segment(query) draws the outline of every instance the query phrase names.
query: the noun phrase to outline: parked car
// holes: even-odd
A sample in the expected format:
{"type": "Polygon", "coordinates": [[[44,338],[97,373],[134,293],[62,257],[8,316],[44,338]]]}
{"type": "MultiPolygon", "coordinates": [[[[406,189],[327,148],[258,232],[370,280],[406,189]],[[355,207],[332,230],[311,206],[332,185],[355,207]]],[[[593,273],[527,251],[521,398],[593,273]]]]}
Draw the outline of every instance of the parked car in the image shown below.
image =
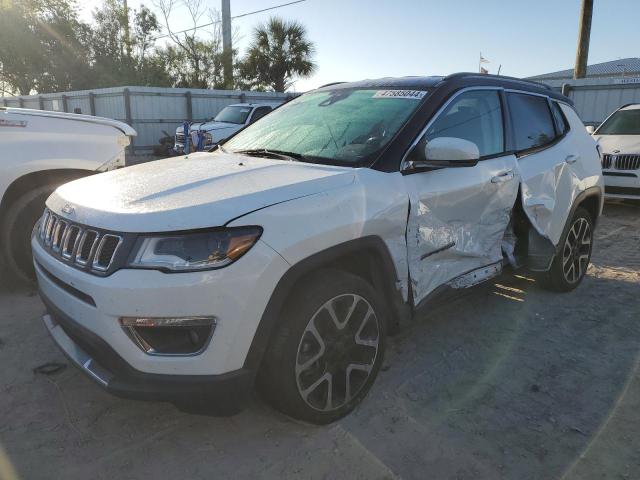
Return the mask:
{"type": "MultiPolygon", "coordinates": [[[[218,143],[226,139],[245,126],[256,121],[276,108],[280,104],[264,104],[242,103],[227,106],[223,109],[212,119],[208,121],[200,123],[194,123],[190,125],[189,132],[191,136],[190,141],[192,146],[198,146],[198,132],[203,136],[202,149],[209,149],[218,143]]],[[[184,153],[185,143],[185,137],[184,126],[179,126],[176,131],[174,151],[184,153]]]]}
{"type": "Polygon", "coordinates": [[[335,84],[302,95],[242,131],[210,153],[199,153],[78,180],[60,187],[47,201],[47,208],[32,241],[41,296],[49,311],[43,320],[60,348],[87,374],[111,393],[129,397],[172,401],[180,407],[230,413],[242,407],[256,380],[268,401],[292,417],[319,424],[334,421],[351,411],[367,394],[382,364],[388,335],[428,311],[438,299],[495,277],[508,265],[536,270],[544,287],[561,292],[571,291],[582,281],[590,259],[594,228],[602,209],[603,187],[599,154],[568,99],[536,83],[488,75],[458,74],[446,77],[408,77],[335,84]]]}
{"type": "Polygon", "coordinates": [[[605,196],[609,198],[623,198],[640,200],[640,104],[629,104],[621,107],[610,115],[593,133],[593,137],[598,143],[603,151],[602,166],[605,183],[605,196]]]}
{"type": "Polygon", "coordinates": [[[65,113],[13,108],[0,108],[0,173],[0,265],[1,277],[24,281],[34,277],[30,243],[31,231],[41,215],[45,200],[62,183],[98,172],[117,168],[125,165],[125,148],[130,142],[130,136],[136,136],[135,130],[123,123],[104,118],[65,113]]]}

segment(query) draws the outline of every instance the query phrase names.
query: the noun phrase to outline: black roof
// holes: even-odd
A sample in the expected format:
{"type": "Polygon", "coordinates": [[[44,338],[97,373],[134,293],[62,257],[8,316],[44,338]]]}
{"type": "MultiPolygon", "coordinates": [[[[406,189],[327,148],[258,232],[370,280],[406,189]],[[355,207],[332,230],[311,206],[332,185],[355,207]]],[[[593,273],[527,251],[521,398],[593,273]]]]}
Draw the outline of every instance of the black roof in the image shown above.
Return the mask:
{"type": "Polygon", "coordinates": [[[452,87],[460,88],[479,85],[498,86],[509,89],[516,89],[545,95],[572,104],[571,100],[552,89],[547,85],[533,81],[504,76],[464,72],[450,75],[445,77],[441,76],[422,76],[388,77],[377,79],[371,79],[352,82],[338,82],[325,85],[319,89],[366,88],[373,88],[408,89],[421,90],[435,88],[446,85],[452,87]]]}

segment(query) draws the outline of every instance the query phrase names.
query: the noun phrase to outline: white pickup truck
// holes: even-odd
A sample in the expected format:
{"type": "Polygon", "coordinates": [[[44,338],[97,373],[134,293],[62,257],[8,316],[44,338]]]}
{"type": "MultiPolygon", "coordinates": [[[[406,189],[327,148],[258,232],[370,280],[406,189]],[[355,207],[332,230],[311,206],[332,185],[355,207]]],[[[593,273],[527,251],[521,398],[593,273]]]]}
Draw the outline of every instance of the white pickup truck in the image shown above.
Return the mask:
{"type": "Polygon", "coordinates": [[[136,135],[136,131],[124,123],[109,119],[84,115],[14,108],[0,108],[0,280],[24,281],[34,276],[29,241],[32,228],[40,216],[46,199],[59,185],[84,176],[125,166],[125,148],[130,144],[130,137],[136,135]]]}

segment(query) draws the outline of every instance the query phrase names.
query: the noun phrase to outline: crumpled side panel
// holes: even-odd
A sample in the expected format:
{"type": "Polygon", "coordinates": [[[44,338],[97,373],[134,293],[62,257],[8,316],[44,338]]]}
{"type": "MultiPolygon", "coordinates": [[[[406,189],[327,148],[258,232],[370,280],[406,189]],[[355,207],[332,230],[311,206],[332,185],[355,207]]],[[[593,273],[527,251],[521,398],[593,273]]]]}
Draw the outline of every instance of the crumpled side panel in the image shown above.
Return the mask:
{"type": "Polygon", "coordinates": [[[462,274],[498,261],[502,260],[502,240],[511,216],[511,212],[517,195],[519,181],[515,177],[512,181],[504,183],[485,183],[475,180],[467,183],[464,188],[454,189],[441,188],[436,191],[415,193],[411,195],[411,212],[408,225],[407,244],[409,255],[409,266],[415,303],[417,304],[436,288],[462,274]]]}

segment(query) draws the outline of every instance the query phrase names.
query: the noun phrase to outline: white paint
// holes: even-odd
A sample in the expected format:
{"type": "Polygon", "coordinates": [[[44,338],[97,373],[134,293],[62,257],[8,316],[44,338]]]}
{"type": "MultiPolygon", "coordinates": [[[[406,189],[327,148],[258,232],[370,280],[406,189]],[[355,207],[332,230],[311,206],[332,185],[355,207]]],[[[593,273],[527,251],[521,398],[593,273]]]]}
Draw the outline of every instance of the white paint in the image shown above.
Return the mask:
{"type": "Polygon", "coordinates": [[[239,216],[278,203],[322,192],[352,183],[354,179],[354,170],[350,168],[326,166],[220,153],[199,153],[142,164],[69,183],[59,188],[46,202],[50,209],[59,212],[66,203],[76,207],[74,221],[111,230],[130,232],[149,232],[170,231],[220,226],[239,216]]]}
{"type": "Polygon", "coordinates": [[[403,179],[410,198],[411,208],[407,230],[407,245],[409,266],[414,292],[414,302],[418,303],[437,287],[467,272],[496,262],[502,259],[501,243],[511,215],[511,211],[516,199],[518,188],[518,180],[513,178],[509,181],[493,183],[492,179],[514,170],[516,160],[514,154],[482,161],[473,167],[448,168],[405,175],[403,179]]]}
{"type": "Polygon", "coordinates": [[[128,143],[128,136],[137,133],[127,125],[113,120],[80,115],[11,108],[0,108],[0,148],[3,152],[0,156],[0,201],[12,183],[27,174],[57,169],[73,169],[93,172],[112,161],[124,165],[124,148],[128,143]],[[18,125],[14,127],[4,127],[3,125],[18,125]]]}
{"type": "Polygon", "coordinates": [[[573,109],[565,105],[560,105],[570,125],[570,130],[564,138],[551,147],[518,158],[517,169],[522,181],[522,202],[524,210],[532,224],[541,235],[549,239],[554,245],[558,244],[571,209],[576,198],[582,191],[593,186],[603,187],[600,161],[593,138],[586,131],[582,123],[573,109]]]}

